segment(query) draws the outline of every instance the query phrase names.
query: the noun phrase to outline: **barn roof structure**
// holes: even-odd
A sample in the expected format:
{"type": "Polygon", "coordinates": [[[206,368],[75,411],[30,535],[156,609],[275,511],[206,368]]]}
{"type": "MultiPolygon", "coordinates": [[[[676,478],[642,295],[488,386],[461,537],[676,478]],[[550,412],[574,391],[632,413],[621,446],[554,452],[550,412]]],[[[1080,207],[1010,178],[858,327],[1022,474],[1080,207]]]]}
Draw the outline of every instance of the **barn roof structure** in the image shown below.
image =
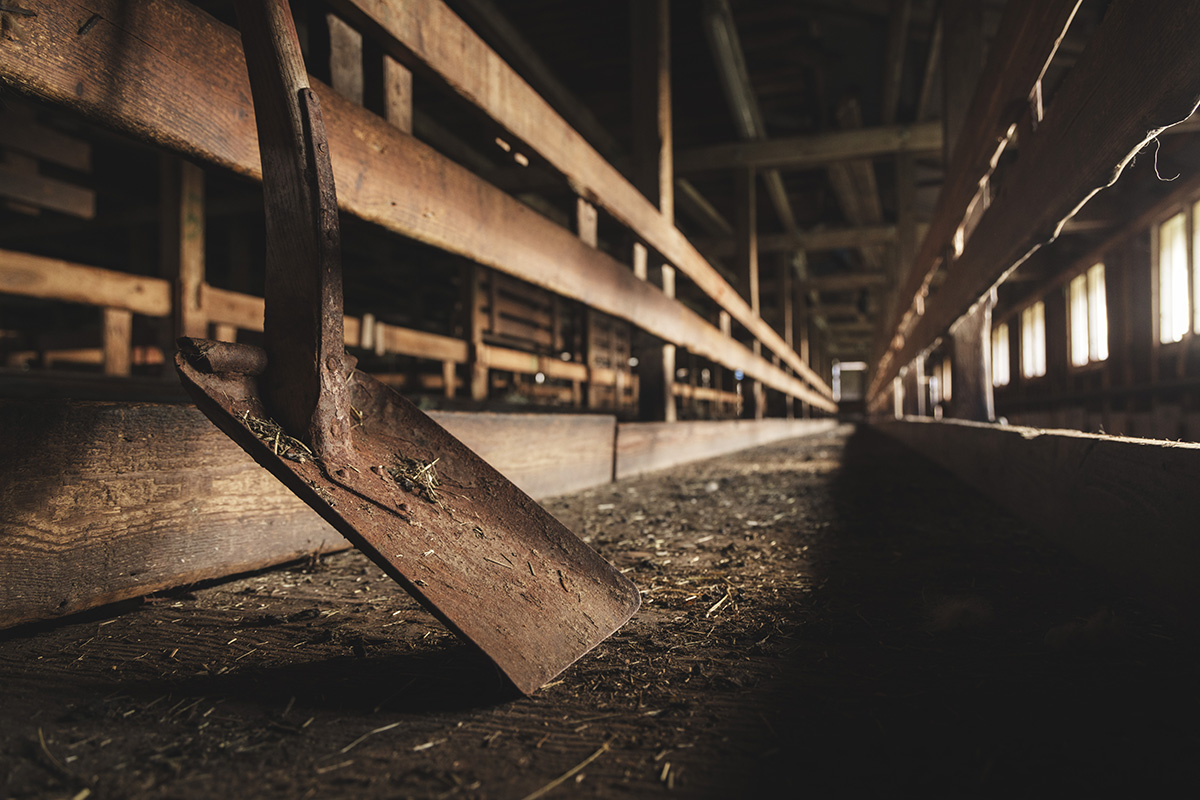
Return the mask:
{"type": "MultiPolygon", "coordinates": [[[[805,497],[837,518],[839,498],[899,497],[899,490],[854,495],[818,465],[843,457],[870,478],[905,486],[906,456],[923,481],[951,480],[917,457],[928,457],[1038,533],[1172,620],[1195,620],[1200,553],[1192,527],[1200,425],[1200,54],[1200,4],[1154,0],[633,0],[597,4],[546,0],[293,0],[290,7],[306,67],[324,113],[341,222],[345,346],[363,372],[409,398],[531,496],[584,528],[600,524],[570,497],[659,532],[587,539],[662,604],[707,620],[752,595],[737,585],[755,569],[729,524],[684,543],[692,502],[737,513],[721,488],[738,484],[756,504],[745,542],[793,512],[767,508],[766,495],[805,497]],[[641,486],[666,498],[671,513],[622,506],[641,486]],[[864,438],[878,448],[890,479],[857,449],[864,438]],[[687,505],[662,482],[686,474],[687,505]],[[804,477],[780,489],[770,465],[804,477]],[[678,571],[686,555],[707,580],[678,571]]],[[[236,448],[187,401],[173,367],[179,336],[263,345],[267,242],[258,130],[235,3],[227,0],[4,0],[0,5],[0,609],[0,629],[64,637],[82,613],[204,581],[218,581],[348,547],[342,536],[236,448]]],[[[960,599],[927,604],[926,635],[993,619],[992,604],[960,599]]],[[[59,758],[43,736],[37,747],[58,787],[100,787],[59,758]]],[[[1049,636],[1057,645],[1121,627],[1111,611],[1049,636]]],[[[660,790],[675,788],[681,743],[651,752],[660,790]]],[[[493,796],[443,764],[445,790],[493,796]]],[[[800,538],[775,570],[806,569],[800,538]]],[[[884,544],[848,548],[882,571],[884,544]]],[[[263,606],[291,631],[310,618],[263,606]]],[[[0,671],[40,647],[2,653],[0,671]]],[[[874,525],[855,515],[834,531],[874,525]]],[[[342,555],[338,582],[359,565],[342,555]]],[[[649,735],[631,723],[619,736],[649,735]]]]}

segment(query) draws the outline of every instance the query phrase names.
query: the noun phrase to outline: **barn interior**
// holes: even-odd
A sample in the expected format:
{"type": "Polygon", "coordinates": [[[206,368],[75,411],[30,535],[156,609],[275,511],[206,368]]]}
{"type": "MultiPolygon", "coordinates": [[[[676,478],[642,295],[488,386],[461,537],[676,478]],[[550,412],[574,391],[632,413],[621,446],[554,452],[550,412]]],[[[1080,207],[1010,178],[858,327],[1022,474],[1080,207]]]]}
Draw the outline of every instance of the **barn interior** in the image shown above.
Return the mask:
{"type": "MultiPolygon", "coordinates": [[[[0,17],[0,784],[9,797],[319,797],[755,796],[933,791],[967,797],[1195,785],[1198,546],[1192,521],[1200,444],[1200,91],[1200,6],[1156,0],[643,0],[589,4],[544,0],[292,0],[289,13],[324,120],[340,215],[344,346],[361,372],[409,399],[633,581],[642,605],[632,619],[527,695],[411,583],[414,599],[331,518],[320,491],[297,497],[200,412],[176,374],[179,336],[270,348],[269,208],[238,8],[231,0],[4,0],[0,17]]],[[[504,556],[474,595],[480,615],[521,566],[504,556]]]]}

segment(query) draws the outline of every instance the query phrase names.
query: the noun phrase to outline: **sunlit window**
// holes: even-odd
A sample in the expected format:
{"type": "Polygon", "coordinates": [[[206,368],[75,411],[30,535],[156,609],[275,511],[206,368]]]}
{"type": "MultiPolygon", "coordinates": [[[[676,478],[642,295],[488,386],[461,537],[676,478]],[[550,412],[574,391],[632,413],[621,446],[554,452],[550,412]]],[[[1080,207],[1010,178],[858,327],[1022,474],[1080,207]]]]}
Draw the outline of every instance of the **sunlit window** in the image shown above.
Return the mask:
{"type": "Polygon", "coordinates": [[[1070,328],[1070,351],[1071,363],[1075,366],[1084,366],[1091,362],[1104,361],[1108,356],[1108,331],[1104,265],[1100,263],[1093,266],[1073,279],[1068,287],[1068,308],[1070,328]]]}
{"type": "Polygon", "coordinates": [[[1043,301],[1039,301],[1022,311],[1021,349],[1022,363],[1022,375],[1027,378],[1044,376],[1046,371],[1045,309],[1043,301]]]}
{"type": "Polygon", "coordinates": [[[1005,322],[993,328],[991,340],[991,352],[992,382],[993,386],[1007,386],[1010,381],[1009,327],[1005,322]]]}
{"type": "Polygon", "coordinates": [[[1159,333],[1161,343],[1180,342],[1189,328],[1190,319],[1187,256],[1186,215],[1180,212],[1159,226],[1158,266],[1159,288],[1159,333]]]}

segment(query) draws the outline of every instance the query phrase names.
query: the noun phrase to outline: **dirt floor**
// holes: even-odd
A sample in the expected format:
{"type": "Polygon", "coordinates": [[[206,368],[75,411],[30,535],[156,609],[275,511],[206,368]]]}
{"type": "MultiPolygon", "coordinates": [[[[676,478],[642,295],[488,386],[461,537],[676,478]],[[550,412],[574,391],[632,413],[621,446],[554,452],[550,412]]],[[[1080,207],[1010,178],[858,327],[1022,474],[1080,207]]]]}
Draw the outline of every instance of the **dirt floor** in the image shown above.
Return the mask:
{"type": "Polygon", "coordinates": [[[491,667],[453,638],[364,558],[352,552],[200,589],[171,593],[52,626],[7,632],[0,640],[0,794],[6,797],[186,798],[241,797],[701,797],[905,795],[918,790],[938,796],[1079,796],[1090,790],[1200,785],[1200,700],[1196,642],[1031,536],[1022,526],[933,466],[868,429],[841,428],[836,433],[774,445],[554,500],[548,508],[631,576],[643,592],[644,607],[627,627],[530,699],[514,697],[491,667]]]}

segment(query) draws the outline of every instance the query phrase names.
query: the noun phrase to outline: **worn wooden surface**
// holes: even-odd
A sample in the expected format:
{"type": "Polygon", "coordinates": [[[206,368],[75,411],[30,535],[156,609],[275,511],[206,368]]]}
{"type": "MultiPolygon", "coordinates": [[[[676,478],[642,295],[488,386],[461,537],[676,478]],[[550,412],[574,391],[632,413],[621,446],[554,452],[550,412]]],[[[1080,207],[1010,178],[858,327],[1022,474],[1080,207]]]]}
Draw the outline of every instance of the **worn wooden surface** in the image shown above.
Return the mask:
{"type": "MultiPolygon", "coordinates": [[[[578,241],[576,237],[411,137],[314,81],[324,112],[341,209],[388,229],[464,256],[643,327],[655,335],[829,411],[835,410],[827,396],[724,337],[710,323],[635,278],[626,266],[578,241]],[[396,185],[412,186],[416,191],[396,193],[396,185]]],[[[261,177],[254,118],[242,53],[236,32],[179,0],[143,0],[122,5],[111,0],[84,0],[61,9],[49,9],[26,21],[22,39],[0,48],[0,82],[72,109],[112,127],[255,178],[261,177]],[[171,61],[163,61],[157,41],[179,42],[171,61]],[[84,37],[74,33],[94,12],[101,17],[84,37]]],[[[769,330],[762,332],[765,341],[782,339],[769,330]]]]}
{"type": "Polygon", "coordinates": [[[1196,526],[1200,503],[1195,488],[1200,471],[1200,445],[1133,439],[1065,431],[965,422],[912,419],[876,424],[879,429],[936,462],[1034,527],[1067,552],[1173,607],[1178,613],[1196,620],[1200,590],[1195,578],[1200,570],[1200,539],[1196,526]]]}
{"type": "Polygon", "coordinates": [[[617,434],[615,476],[620,479],[674,466],[698,459],[708,458],[792,437],[812,435],[832,430],[837,425],[835,420],[796,420],[769,419],[755,422],[743,420],[627,423],[619,424],[617,434]]]}
{"type": "Polygon", "coordinates": [[[831,389],[783,343],[782,338],[765,323],[674,226],[673,219],[661,212],[610,164],[478,36],[440,0],[419,0],[401,5],[372,0],[337,0],[332,4],[368,34],[393,47],[392,55],[410,60],[410,66],[430,69],[455,90],[529,145],[569,179],[584,198],[603,207],[647,242],[798,372],[822,397],[831,397],[831,389]]]}
{"type": "Polygon", "coordinates": [[[251,570],[321,551],[346,547],[345,540],[211,425],[194,407],[181,405],[0,401],[0,572],[0,626],[56,616],[182,584],[251,570]]]}
{"type": "Polygon", "coordinates": [[[163,279],[132,275],[9,250],[0,250],[0,292],[25,296],[123,309],[135,313],[161,317],[171,313],[170,284],[163,279]]]}

